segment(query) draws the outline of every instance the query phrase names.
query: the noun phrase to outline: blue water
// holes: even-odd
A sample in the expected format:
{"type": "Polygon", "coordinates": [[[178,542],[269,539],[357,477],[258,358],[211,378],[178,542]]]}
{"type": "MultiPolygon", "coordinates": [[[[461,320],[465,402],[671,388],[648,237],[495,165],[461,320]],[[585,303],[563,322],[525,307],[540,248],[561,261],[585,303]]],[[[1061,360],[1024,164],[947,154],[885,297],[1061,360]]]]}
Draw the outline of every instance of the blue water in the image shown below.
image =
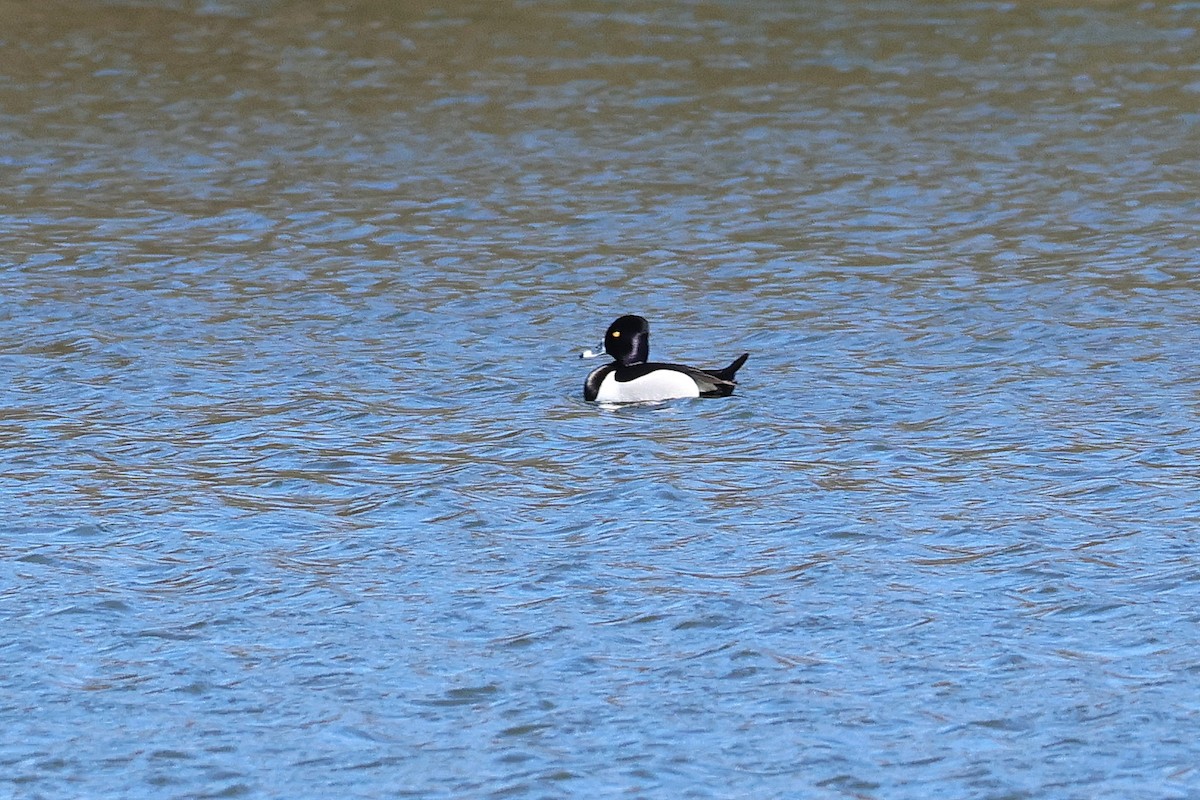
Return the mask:
{"type": "Polygon", "coordinates": [[[22,32],[3,34],[0,133],[8,191],[0,203],[0,557],[0,797],[1188,798],[1200,795],[1200,470],[1200,373],[1195,178],[1195,8],[1178,6],[1036,8],[1020,4],[596,6],[572,2],[431,9],[377,3],[103,4],[21,11],[22,32]],[[622,313],[648,316],[655,358],[716,367],[749,350],[734,397],[618,408],[584,403],[580,354],[622,313]]]}

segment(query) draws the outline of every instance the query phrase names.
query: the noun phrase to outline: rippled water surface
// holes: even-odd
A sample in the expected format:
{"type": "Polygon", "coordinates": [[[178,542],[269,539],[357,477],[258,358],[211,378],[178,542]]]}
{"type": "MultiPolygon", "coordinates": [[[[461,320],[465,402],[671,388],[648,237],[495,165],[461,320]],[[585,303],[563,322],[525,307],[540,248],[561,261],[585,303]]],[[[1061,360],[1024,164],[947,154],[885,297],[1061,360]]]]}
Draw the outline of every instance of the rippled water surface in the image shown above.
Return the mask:
{"type": "Polygon", "coordinates": [[[0,464],[0,727],[0,797],[1191,798],[1200,795],[1200,262],[1200,6],[1190,2],[448,2],[0,2],[0,464]],[[714,368],[750,351],[734,397],[607,409],[583,402],[580,352],[623,312],[650,318],[656,357],[714,368]]]}

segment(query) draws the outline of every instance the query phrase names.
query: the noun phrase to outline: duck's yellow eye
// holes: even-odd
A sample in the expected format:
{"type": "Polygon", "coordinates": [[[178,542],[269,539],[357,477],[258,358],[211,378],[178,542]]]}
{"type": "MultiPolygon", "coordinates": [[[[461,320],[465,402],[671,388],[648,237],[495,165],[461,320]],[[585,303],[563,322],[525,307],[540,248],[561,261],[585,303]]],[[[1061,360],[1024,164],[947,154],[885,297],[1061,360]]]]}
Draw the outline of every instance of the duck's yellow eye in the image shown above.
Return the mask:
{"type": "Polygon", "coordinates": [[[619,338],[620,336],[620,331],[613,331],[611,335],[612,335],[613,338],[619,338]]]}

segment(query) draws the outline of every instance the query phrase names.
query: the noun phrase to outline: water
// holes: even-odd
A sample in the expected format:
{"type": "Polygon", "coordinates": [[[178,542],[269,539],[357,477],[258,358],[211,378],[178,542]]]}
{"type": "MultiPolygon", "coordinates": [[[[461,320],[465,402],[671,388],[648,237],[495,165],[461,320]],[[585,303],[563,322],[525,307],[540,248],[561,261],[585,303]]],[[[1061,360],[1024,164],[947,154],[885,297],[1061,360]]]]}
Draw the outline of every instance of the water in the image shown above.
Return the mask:
{"type": "Polygon", "coordinates": [[[558,3],[212,2],[6,3],[0,43],[0,260],[0,464],[2,797],[793,797],[1182,798],[1200,795],[1200,564],[1197,178],[1197,5],[1185,3],[558,3]],[[656,357],[714,367],[751,351],[734,398],[616,409],[583,403],[580,353],[621,313],[650,317],[656,357]]]}

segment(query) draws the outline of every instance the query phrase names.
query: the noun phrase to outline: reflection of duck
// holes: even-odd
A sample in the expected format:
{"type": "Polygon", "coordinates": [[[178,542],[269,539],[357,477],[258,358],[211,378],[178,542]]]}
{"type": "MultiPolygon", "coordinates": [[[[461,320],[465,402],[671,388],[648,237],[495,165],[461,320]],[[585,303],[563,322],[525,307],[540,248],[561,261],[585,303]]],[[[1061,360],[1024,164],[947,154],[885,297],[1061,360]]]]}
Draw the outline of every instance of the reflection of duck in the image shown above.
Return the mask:
{"type": "Polygon", "coordinates": [[[733,378],[750,354],[744,353],[722,370],[704,370],[688,366],[648,362],[649,352],[649,324],[642,316],[626,315],[614,321],[605,334],[605,351],[614,358],[614,362],[600,367],[589,374],[584,385],[584,400],[617,403],[659,401],[676,398],[729,396],[737,383],[733,378]]]}

